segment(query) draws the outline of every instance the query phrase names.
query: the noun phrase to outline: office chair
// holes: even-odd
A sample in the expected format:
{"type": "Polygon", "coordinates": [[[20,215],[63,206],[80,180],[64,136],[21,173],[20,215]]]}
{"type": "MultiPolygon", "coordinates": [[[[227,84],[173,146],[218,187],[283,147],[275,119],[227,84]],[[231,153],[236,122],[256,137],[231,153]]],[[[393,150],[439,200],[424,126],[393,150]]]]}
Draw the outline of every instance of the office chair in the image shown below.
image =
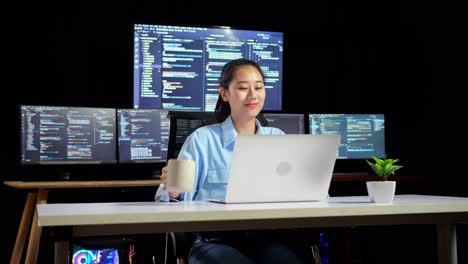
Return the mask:
{"type": "Polygon", "coordinates": [[[194,131],[198,128],[204,126],[216,123],[214,113],[210,112],[202,112],[180,111],[169,111],[168,116],[170,120],[170,127],[167,159],[176,159],[187,137],[194,131]]]}
{"type": "Polygon", "coordinates": [[[191,238],[190,233],[178,232],[167,232],[166,250],[165,259],[170,261],[166,261],[165,264],[168,263],[184,264],[188,263],[188,256],[192,245],[194,241],[191,238]]]}
{"type": "MultiPolygon", "coordinates": [[[[175,111],[169,111],[168,116],[170,120],[170,129],[168,145],[168,152],[167,159],[176,159],[187,137],[198,128],[204,126],[216,123],[216,119],[214,113],[210,112],[175,111]]],[[[175,259],[177,264],[184,264],[188,262],[188,255],[193,242],[190,234],[182,232],[168,232],[166,238],[166,259],[175,259]]]]}
{"type": "MultiPolygon", "coordinates": [[[[170,120],[170,129],[168,147],[168,154],[167,159],[176,159],[187,137],[195,130],[200,127],[217,123],[216,118],[214,113],[210,112],[173,111],[169,111],[168,116],[170,120]]],[[[170,250],[166,254],[166,259],[171,258],[175,258],[177,264],[183,264],[188,262],[188,257],[190,249],[194,241],[194,239],[192,235],[188,233],[178,232],[171,232],[167,234],[168,238],[166,242],[168,245],[170,250]]],[[[257,117],[263,127],[269,125],[263,114],[259,114],[257,117]]]]}

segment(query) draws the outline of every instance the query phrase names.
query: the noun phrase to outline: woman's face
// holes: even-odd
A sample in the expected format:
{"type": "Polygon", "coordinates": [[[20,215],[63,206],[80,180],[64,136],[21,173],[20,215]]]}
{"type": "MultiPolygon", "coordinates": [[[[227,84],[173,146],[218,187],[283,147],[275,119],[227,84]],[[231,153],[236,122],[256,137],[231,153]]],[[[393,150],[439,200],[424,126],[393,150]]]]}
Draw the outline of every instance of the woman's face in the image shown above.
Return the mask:
{"type": "Polygon", "coordinates": [[[240,66],[234,73],[233,78],[229,85],[228,89],[220,88],[219,90],[224,101],[228,101],[231,109],[231,116],[239,118],[255,118],[260,112],[263,107],[266,93],[265,92],[264,81],[260,72],[254,66],[240,66]]]}

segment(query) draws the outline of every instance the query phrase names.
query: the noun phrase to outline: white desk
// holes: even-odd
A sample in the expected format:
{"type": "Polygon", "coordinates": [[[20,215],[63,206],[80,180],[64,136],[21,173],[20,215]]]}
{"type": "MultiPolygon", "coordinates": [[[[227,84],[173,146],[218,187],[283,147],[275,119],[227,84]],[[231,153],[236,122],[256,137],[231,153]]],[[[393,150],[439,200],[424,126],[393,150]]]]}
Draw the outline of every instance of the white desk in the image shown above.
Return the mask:
{"type": "Polygon", "coordinates": [[[455,223],[468,223],[468,198],[412,195],[397,195],[393,204],[380,204],[370,203],[367,197],[343,197],[331,198],[328,203],[299,202],[293,203],[232,204],[228,205],[205,202],[169,203],[135,202],[131,203],[53,204],[43,204],[37,205],[40,226],[71,226],[75,236],[83,236],[121,234],[134,234],[164,232],[169,231],[203,231],[307,227],[359,226],[372,225],[425,224],[437,224],[438,236],[438,255],[439,263],[457,263],[456,232],[455,223]]]}

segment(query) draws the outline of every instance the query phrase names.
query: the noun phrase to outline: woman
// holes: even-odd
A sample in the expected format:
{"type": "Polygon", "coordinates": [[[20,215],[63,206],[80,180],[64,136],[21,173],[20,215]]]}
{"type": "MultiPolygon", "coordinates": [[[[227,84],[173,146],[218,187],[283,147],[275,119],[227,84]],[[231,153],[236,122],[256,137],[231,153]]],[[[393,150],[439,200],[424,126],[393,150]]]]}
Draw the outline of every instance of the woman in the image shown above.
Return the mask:
{"type": "MultiPolygon", "coordinates": [[[[167,167],[163,168],[161,177],[162,183],[156,195],[156,200],[165,201],[170,199],[187,200],[196,200],[219,199],[224,198],[228,180],[234,144],[238,134],[284,134],[280,129],[262,126],[256,118],[264,104],[266,95],[264,81],[264,76],[258,64],[250,60],[244,59],[237,59],[226,64],[223,68],[220,83],[219,96],[215,112],[218,124],[202,127],[193,132],[186,140],[177,159],[188,159],[196,161],[196,169],[195,188],[193,192],[187,193],[165,192],[165,186],[168,176],[167,167]]],[[[280,242],[273,242],[270,232],[256,232],[231,231],[227,232],[211,232],[198,234],[189,256],[189,263],[303,263],[299,256],[292,250],[280,242]]]]}

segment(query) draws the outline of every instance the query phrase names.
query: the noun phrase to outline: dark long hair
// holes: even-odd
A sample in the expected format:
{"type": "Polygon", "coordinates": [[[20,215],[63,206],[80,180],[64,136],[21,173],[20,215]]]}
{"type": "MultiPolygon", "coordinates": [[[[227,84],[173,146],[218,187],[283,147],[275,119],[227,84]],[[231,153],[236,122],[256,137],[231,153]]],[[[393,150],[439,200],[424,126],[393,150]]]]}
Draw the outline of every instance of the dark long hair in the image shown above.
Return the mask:
{"type": "MultiPolygon", "coordinates": [[[[221,75],[220,82],[220,87],[224,89],[229,89],[229,85],[231,82],[234,75],[238,68],[245,66],[252,66],[256,68],[259,72],[264,80],[265,78],[264,74],[259,65],[255,62],[251,60],[241,58],[239,59],[233,60],[224,65],[221,75]]],[[[229,103],[224,101],[220,95],[219,95],[215,109],[215,115],[216,121],[220,123],[225,121],[227,117],[231,114],[231,109],[229,103]]]]}

